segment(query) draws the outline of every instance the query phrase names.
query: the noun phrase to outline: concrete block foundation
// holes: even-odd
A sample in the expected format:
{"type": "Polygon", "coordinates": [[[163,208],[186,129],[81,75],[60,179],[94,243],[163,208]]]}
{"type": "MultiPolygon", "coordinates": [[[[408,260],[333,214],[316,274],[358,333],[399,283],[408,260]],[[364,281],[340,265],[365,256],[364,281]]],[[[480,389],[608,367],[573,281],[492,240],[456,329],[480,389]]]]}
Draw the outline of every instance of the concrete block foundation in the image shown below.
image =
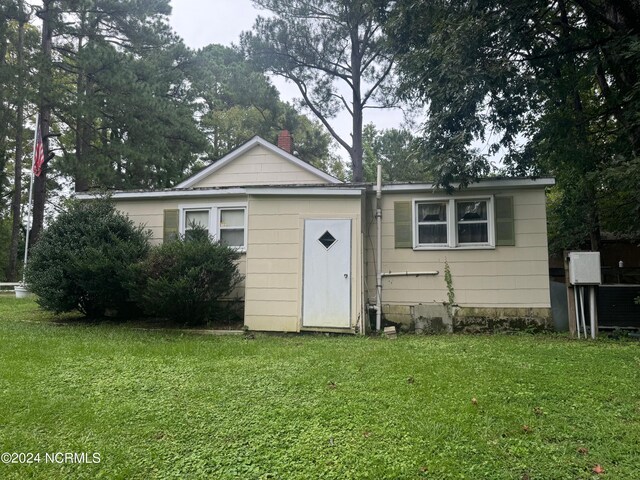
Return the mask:
{"type": "Polygon", "coordinates": [[[450,308],[443,304],[421,304],[419,305],[383,305],[383,315],[385,320],[398,324],[401,331],[422,334],[457,333],[490,333],[528,331],[532,332],[553,331],[553,323],[551,308],[515,308],[501,307],[493,308],[459,307],[455,306],[450,308]]]}

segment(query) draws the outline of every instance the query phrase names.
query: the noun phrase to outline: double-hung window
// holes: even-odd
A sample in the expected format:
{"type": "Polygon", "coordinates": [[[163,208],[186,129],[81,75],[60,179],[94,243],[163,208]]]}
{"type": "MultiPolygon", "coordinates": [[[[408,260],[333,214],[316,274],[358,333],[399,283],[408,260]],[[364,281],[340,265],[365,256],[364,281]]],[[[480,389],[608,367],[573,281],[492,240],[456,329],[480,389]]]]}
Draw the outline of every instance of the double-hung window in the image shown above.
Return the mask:
{"type": "Polygon", "coordinates": [[[194,235],[194,229],[199,227],[205,229],[206,233],[222,243],[226,244],[239,250],[244,250],[246,247],[246,206],[240,205],[214,205],[210,206],[185,206],[180,208],[180,231],[187,239],[194,235]]]}
{"type": "Polygon", "coordinates": [[[245,244],[245,208],[219,208],[219,238],[221,242],[233,247],[244,248],[245,244]]]}
{"type": "Polygon", "coordinates": [[[478,248],[490,248],[495,246],[492,224],[493,212],[493,204],[492,197],[484,198],[417,200],[413,201],[414,223],[414,249],[478,248]]]}
{"type": "Polygon", "coordinates": [[[209,219],[210,211],[209,209],[201,210],[197,210],[186,210],[184,213],[184,225],[183,232],[186,239],[190,238],[194,235],[194,231],[198,228],[201,228],[205,230],[207,234],[210,234],[210,230],[209,219]]]}
{"type": "Polygon", "coordinates": [[[473,200],[469,201],[465,200],[463,201],[456,201],[456,220],[457,242],[460,245],[485,245],[489,244],[489,225],[488,210],[489,200],[473,200]]]}
{"type": "Polygon", "coordinates": [[[417,216],[417,222],[418,244],[422,245],[437,246],[448,246],[448,240],[447,218],[448,202],[421,202],[416,204],[417,216]]]}

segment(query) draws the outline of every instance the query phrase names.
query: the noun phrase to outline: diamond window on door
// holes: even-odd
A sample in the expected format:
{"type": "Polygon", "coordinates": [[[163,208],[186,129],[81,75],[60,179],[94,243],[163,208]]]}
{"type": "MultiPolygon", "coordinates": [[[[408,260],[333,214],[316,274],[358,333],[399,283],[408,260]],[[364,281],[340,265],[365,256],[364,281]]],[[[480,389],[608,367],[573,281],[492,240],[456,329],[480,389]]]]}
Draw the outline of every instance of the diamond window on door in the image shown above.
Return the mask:
{"type": "Polygon", "coordinates": [[[337,241],[335,237],[327,230],[322,235],[318,240],[327,250],[337,241]]]}

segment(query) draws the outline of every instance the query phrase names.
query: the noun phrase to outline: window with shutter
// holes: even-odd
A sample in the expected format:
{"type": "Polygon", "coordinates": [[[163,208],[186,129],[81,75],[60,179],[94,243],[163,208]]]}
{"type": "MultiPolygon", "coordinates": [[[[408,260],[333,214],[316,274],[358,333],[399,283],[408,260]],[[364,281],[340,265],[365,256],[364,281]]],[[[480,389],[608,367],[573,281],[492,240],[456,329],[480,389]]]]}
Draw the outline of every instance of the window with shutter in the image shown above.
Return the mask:
{"type": "Polygon", "coordinates": [[[416,199],[412,201],[413,216],[412,221],[413,225],[412,248],[419,250],[466,249],[490,249],[495,247],[495,221],[494,202],[492,196],[477,197],[457,197],[422,199],[416,199]]]}

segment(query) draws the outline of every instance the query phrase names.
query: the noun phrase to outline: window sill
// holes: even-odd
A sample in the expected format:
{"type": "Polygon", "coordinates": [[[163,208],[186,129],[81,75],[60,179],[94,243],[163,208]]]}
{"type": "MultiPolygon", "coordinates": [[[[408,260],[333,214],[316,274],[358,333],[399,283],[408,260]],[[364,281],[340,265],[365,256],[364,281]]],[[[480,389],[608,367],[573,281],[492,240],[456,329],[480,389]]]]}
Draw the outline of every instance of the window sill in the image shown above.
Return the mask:
{"type": "Polygon", "coordinates": [[[434,247],[426,246],[414,246],[413,249],[415,251],[441,251],[464,250],[495,250],[495,245],[466,245],[462,246],[457,246],[453,247],[449,246],[432,246],[434,247]]]}

